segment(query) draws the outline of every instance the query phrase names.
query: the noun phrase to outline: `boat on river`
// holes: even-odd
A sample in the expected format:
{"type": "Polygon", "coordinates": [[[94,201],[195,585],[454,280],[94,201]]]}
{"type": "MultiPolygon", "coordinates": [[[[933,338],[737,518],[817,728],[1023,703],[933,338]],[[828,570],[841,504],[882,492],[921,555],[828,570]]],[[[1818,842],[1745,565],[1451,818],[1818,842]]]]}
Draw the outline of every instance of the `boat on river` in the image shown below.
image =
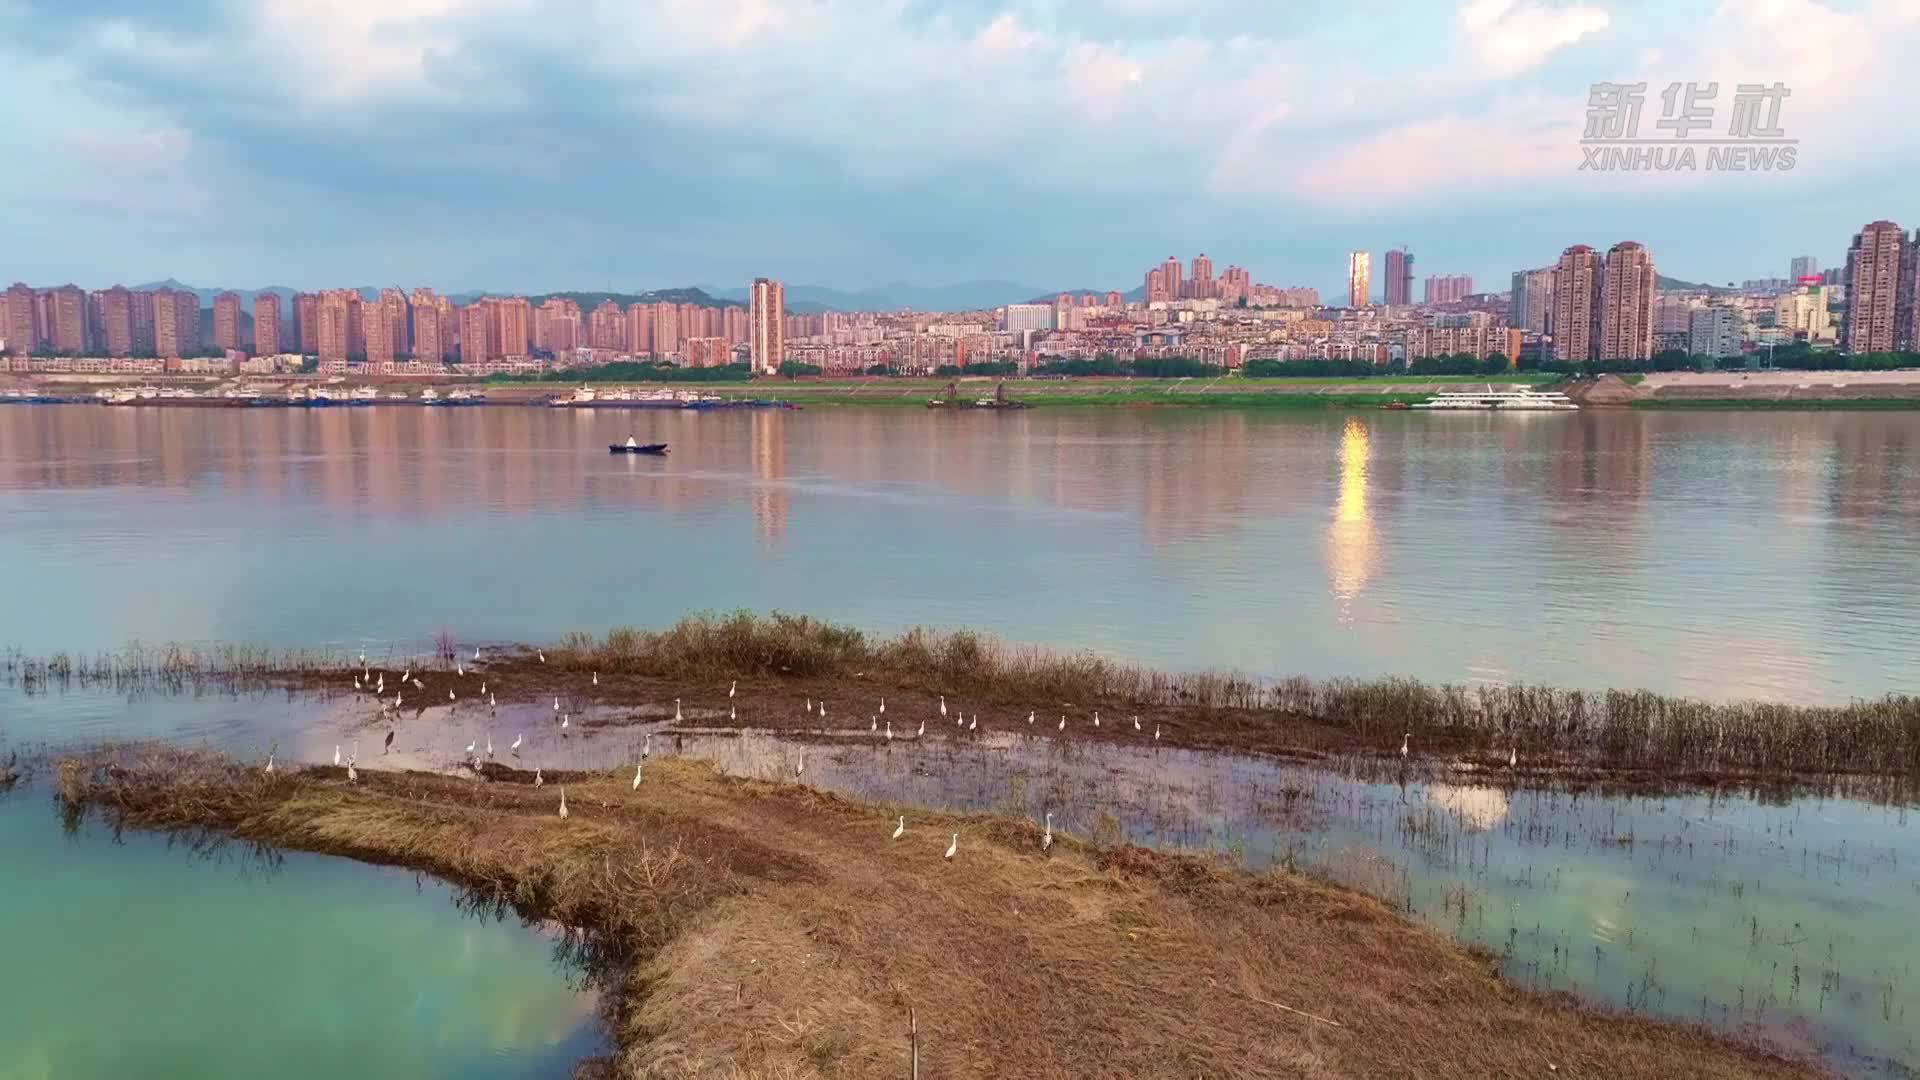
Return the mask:
{"type": "Polygon", "coordinates": [[[1489,383],[1484,391],[1462,390],[1443,390],[1425,402],[1413,404],[1412,408],[1421,410],[1516,411],[1574,411],[1580,407],[1563,393],[1552,391],[1538,392],[1526,387],[1517,386],[1498,391],[1489,383]]]}
{"type": "Polygon", "coordinates": [[[664,443],[650,444],[640,444],[631,436],[622,444],[609,444],[609,452],[613,454],[637,454],[659,456],[664,456],[668,451],[668,444],[664,443]]]}

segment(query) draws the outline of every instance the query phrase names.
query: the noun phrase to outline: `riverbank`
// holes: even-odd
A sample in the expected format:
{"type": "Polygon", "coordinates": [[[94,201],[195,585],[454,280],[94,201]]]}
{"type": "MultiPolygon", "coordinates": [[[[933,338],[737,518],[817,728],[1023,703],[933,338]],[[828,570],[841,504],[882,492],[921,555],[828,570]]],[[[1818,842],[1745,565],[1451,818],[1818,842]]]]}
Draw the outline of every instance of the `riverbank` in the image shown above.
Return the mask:
{"type": "Polygon", "coordinates": [[[1920,371],[1731,371],[1651,373],[1629,379],[1613,376],[1572,384],[1569,394],[1586,405],[1623,405],[1641,409],[1880,410],[1920,409],[1920,371]]]}
{"type": "Polygon", "coordinates": [[[414,868],[459,883],[478,903],[569,926],[574,953],[604,985],[617,1055],[588,1076],[695,1076],[726,1068],[749,1076],[903,1076],[915,1054],[926,1077],[1154,1076],[1159,1077],[1612,1075],[1626,1077],[1813,1076],[1814,1067],[1695,1028],[1577,1007],[1569,998],[1519,991],[1494,975],[1494,957],[1468,952],[1369,899],[1287,873],[1253,875],[1197,859],[1055,835],[1047,847],[1035,821],[943,814],[846,800],[799,784],[723,778],[705,764],[655,757],[634,774],[527,773],[488,765],[486,783],[423,772],[280,767],[274,774],[204,752],[125,746],[63,759],[55,789],[68,815],[98,813],[115,825],[292,848],[414,868]]]}

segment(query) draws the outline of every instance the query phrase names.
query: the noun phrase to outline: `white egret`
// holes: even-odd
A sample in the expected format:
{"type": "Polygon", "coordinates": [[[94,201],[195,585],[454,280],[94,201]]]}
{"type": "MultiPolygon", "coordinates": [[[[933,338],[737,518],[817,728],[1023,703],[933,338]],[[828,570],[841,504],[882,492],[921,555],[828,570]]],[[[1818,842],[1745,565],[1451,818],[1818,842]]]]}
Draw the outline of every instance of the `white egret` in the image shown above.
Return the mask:
{"type": "Polygon", "coordinates": [[[264,770],[266,775],[272,775],[275,770],[275,757],[274,753],[270,752],[269,758],[264,770]]]}
{"type": "Polygon", "coordinates": [[[523,744],[524,734],[523,732],[516,733],[516,737],[510,745],[510,750],[517,754],[523,744]]]}
{"type": "Polygon", "coordinates": [[[401,678],[401,682],[404,683],[408,681],[411,677],[411,670],[410,667],[405,669],[401,678]]]}
{"type": "Polygon", "coordinates": [[[795,776],[797,781],[802,776],[804,769],[804,750],[802,749],[798,754],[795,765],[795,776]]]}
{"type": "Polygon", "coordinates": [[[358,656],[359,661],[365,666],[367,662],[364,651],[361,651],[358,656]]]}
{"type": "Polygon", "coordinates": [[[943,695],[941,695],[939,708],[940,714],[943,719],[948,715],[948,709],[943,695]]]}
{"type": "Polygon", "coordinates": [[[396,696],[394,704],[394,708],[396,711],[401,707],[402,699],[402,693],[396,690],[396,696]]]}
{"type": "Polygon", "coordinates": [[[465,749],[465,753],[468,758],[473,758],[476,753],[477,741],[470,741],[469,745],[465,749]]]}
{"type": "Polygon", "coordinates": [[[1051,814],[1049,811],[1046,815],[1045,831],[1041,843],[1042,850],[1045,851],[1050,849],[1053,839],[1051,828],[1051,814]]]}
{"type": "Polygon", "coordinates": [[[919,737],[924,736],[925,730],[925,721],[924,719],[920,722],[916,736],[919,737]]]}
{"type": "Polygon", "coordinates": [[[556,696],[553,700],[553,711],[560,712],[560,699],[556,696]]]}
{"type": "Polygon", "coordinates": [[[558,816],[563,819],[568,818],[568,809],[566,804],[564,786],[563,784],[560,788],[560,801],[558,811],[558,816]]]}
{"type": "Polygon", "coordinates": [[[827,712],[824,700],[819,703],[818,711],[818,715],[821,720],[826,719],[827,712]]]}
{"type": "Polygon", "coordinates": [[[384,694],[384,672],[377,679],[375,690],[376,694],[384,694]]]}
{"type": "Polygon", "coordinates": [[[417,689],[424,690],[424,683],[416,676],[411,680],[417,689]]]}
{"type": "Polygon", "coordinates": [[[900,815],[896,828],[891,835],[891,839],[898,840],[904,835],[904,816],[900,815]]]}
{"type": "Polygon", "coordinates": [[[643,747],[641,757],[644,759],[650,756],[650,749],[651,733],[647,733],[644,737],[643,742],[643,747]]]}
{"type": "Polygon", "coordinates": [[[972,716],[967,729],[970,732],[976,730],[977,726],[977,713],[972,716]]]}
{"type": "Polygon", "coordinates": [[[538,660],[541,664],[545,664],[546,660],[543,651],[538,651],[537,654],[538,660]]]}
{"type": "Polygon", "coordinates": [[[1510,753],[1508,763],[1509,769],[1517,768],[1517,746],[1510,748],[1510,753]]]}
{"type": "Polygon", "coordinates": [[[489,694],[488,683],[483,680],[479,693],[484,696],[489,694]]]}
{"type": "Polygon", "coordinates": [[[495,753],[491,739],[490,732],[487,732],[485,747],[488,760],[494,759],[495,753]]]}
{"type": "Polygon", "coordinates": [[[1031,710],[1027,719],[1027,723],[1031,726],[1035,720],[1035,711],[1031,710]]]}
{"type": "Polygon", "coordinates": [[[456,665],[456,673],[457,677],[464,677],[464,666],[457,662],[456,665]]]}
{"type": "Polygon", "coordinates": [[[636,764],[636,769],[631,785],[633,790],[637,790],[641,783],[642,779],[642,764],[636,764]]]}
{"type": "Polygon", "coordinates": [[[476,646],[474,650],[472,659],[477,663],[481,658],[481,652],[480,648],[476,646]]]}
{"type": "Polygon", "coordinates": [[[876,717],[870,717],[870,733],[877,733],[879,726],[877,715],[876,717]]]}
{"type": "Polygon", "coordinates": [[[358,693],[362,688],[359,676],[356,674],[353,678],[353,687],[355,692],[358,693]]]}
{"type": "Polygon", "coordinates": [[[878,710],[880,714],[884,714],[886,710],[885,701],[884,697],[880,697],[878,710]]]}
{"type": "Polygon", "coordinates": [[[450,702],[456,700],[456,696],[455,691],[451,688],[448,689],[448,698],[450,702]]]}
{"type": "Polygon", "coordinates": [[[333,766],[337,768],[341,765],[341,757],[340,748],[337,743],[334,748],[333,757],[333,766]]]}
{"type": "Polygon", "coordinates": [[[347,778],[350,783],[357,782],[357,770],[353,762],[349,761],[347,765],[347,778]]]}
{"type": "Polygon", "coordinates": [[[809,695],[805,700],[805,712],[810,715],[813,713],[813,704],[809,695]]]}
{"type": "Polygon", "coordinates": [[[562,730],[564,731],[568,729],[570,725],[570,713],[568,714],[563,714],[563,718],[561,726],[562,730]]]}
{"type": "Polygon", "coordinates": [[[1160,727],[1157,723],[1154,733],[1155,742],[1159,740],[1161,736],[1161,731],[1160,727]]]}
{"type": "Polygon", "coordinates": [[[1058,725],[1057,730],[1064,731],[1066,724],[1066,719],[1064,715],[1062,715],[1058,725]]]}
{"type": "Polygon", "coordinates": [[[597,687],[599,683],[597,670],[593,672],[592,679],[592,685],[597,687]]]}
{"type": "Polygon", "coordinates": [[[728,696],[730,701],[735,698],[737,690],[737,680],[733,680],[730,684],[730,687],[728,696]]]}
{"type": "Polygon", "coordinates": [[[1403,760],[1408,758],[1409,752],[1410,733],[1403,734],[1403,743],[1399,753],[1403,760]]]}
{"type": "Polygon", "coordinates": [[[887,741],[891,742],[893,738],[893,734],[891,728],[891,722],[890,720],[886,722],[885,731],[885,737],[887,741]]]}
{"type": "Polygon", "coordinates": [[[734,706],[730,704],[729,709],[729,721],[737,721],[737,712],[734,706]]]}
{"type": "Polygon", "coordinates": [[[683,718],[681,704],[681,699],[676,698],[675,705],[675,722],[681,722],[683,718]]]}
{"type": "Polygon", "coordinates": [[[957,831],[952,836],[949,847],[946,849],[944,857],[949,860],[953,858],[957,851],[957,831]]]}
{"type": "Polygon", "coordinates": [[[1137,714],[1132,717],[1134,729],[1136,731],[1141,731],[1142,729],[1137,714]]]}
{"type": "Polygon", "coordinates": [[[497,699],[491,692],[488,695],[489,706],[490,710],[497,708],[497,699]]]}
{"type": "Polygon", "coordinates": [[[534,781],[534,787],[540,787],[544,783],[541,769],[537,765],[534,781]]]}
{"type": "Polygon", "coordinates": [[[1096,709],[1093,716],[1093,724],[1097,729],[1100,725],[1100,718],[1099,713],[1096,709]]]}

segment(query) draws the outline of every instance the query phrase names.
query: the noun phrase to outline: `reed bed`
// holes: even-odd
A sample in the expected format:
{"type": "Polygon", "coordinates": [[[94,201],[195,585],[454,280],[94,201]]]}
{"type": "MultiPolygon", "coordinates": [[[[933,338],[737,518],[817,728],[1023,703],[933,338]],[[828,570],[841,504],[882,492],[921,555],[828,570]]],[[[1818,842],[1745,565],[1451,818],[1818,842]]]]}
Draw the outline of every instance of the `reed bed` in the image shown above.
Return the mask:
{"type": "Polygon", "coordinates": [[[1673,771],[1920,773],[1920,696],[1893,695],[1832,706],[1801,706],[1753,701],[1713,702],[1641,691],[1587,691],[1521,684],[1433,684],[1406,678],[1265,679],[1235,672],[1168,673],[1087,651],[1065,652],[1001,641],[973,631],[915,628],[888,638],[801,615],[739,613],[691,615],[664,632],[618,629],[600,640],[579,632],[568,636],[549,659],[564,666],[692,681],[757,676],[830,677],[861,673],[868,679],[1004,700],[1245,714],[1257,722],[1309,721],[1371,742],[1396,743],[1403,734],[1458,746],[1594,757],[1616,767],[1673,771]]]}
{"type": "Polygon", "coordinates": [[[15,649],[0,655],[0,676],[31,694],[71,688],[106,689],[122,692],[200,688],[238,689],[268,685],[293,676],[338,670],[345,661],[325,651],[234,645],[199,647],[174,643],[147,645],[136,642],[118,650],[83,653],[59,652],[34,656],[15,649]]]}

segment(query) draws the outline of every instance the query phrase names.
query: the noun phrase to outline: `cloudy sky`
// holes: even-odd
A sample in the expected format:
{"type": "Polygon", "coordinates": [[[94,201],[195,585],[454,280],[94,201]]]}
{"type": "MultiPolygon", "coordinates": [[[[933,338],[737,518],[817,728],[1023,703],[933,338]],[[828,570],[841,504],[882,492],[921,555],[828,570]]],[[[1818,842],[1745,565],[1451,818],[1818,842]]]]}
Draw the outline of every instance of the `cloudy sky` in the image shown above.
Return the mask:
{"type": "Polygon", "coordinates": [[[0,62],[9,80],[0,115],[0,278],[96,286],[174,276],[201,285],[429,284],[445,289],[642,288],[694,283],[738,284],[756,273],[842,288],[999,278],[1045,287],[1134,287],[1153,260],[1202,250],[1267,282],[1337,287],[1347,249],[1412,245],[1420,273],[1469,272],[1484,288],[1574,242],[1645,241],[1665,274],[1710,281],[1783,273],[1792,254],[1838,260],[1851,232],[1875,217],[1920,226],[1915,105],[1920,99],[1920,0],[1355,0],[1325,5],[1233,0],[0,0],[0,62]],[[1578,167],[1590,83],[1647,80],[1646,136],[1670,81],[1720,81],[1715,123],[1724,129],[1738,82],[1787,83],[1780,125],[1801,143],[1792,173],[1594,173],[1578,167]]]}

